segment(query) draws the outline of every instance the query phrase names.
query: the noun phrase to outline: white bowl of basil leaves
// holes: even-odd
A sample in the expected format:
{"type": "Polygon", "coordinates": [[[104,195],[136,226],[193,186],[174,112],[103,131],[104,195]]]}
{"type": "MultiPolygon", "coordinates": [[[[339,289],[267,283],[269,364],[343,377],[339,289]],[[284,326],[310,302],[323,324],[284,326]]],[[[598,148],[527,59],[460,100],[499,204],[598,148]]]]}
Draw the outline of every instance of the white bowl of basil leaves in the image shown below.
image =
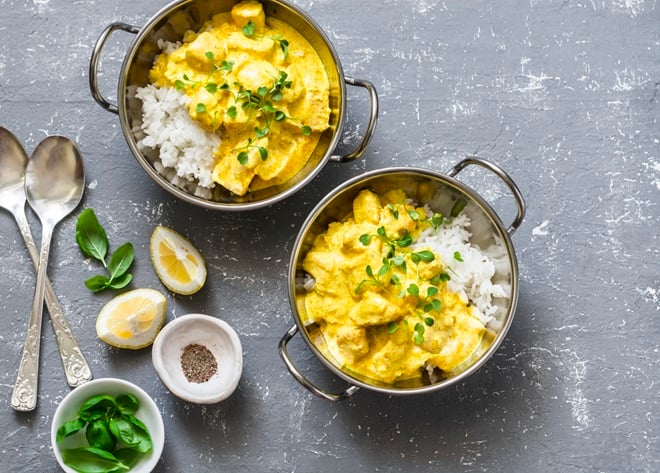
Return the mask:
{"type": "Polygon", "coordinates": [[[62,401],[56,410],[51,426],[51,442],[56,459],[66,473],[105,472],[117,472],[146,473],[151,472],[160,459],[164,444],[164,427],[161,415],[154,401],[144,390],[125,380],[114,378],[104,378],[90,381],[72,390],[62,401]]]}

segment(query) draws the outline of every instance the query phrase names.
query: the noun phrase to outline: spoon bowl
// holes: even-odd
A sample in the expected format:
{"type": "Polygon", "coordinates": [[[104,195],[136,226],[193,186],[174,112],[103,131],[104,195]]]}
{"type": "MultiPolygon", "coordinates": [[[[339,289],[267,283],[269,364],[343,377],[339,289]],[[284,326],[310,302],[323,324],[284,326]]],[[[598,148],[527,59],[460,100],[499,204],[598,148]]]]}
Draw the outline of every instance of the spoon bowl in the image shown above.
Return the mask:
{"type": "Polygon", "coordinates": [[[20,143],[11,132],[0,126],[0,206],[13,213],[15,209],[24,207],[25,199],[24,185],[25,177],[25,171],[28,160],[27,154],[20,143]]]}
{"type": "Polygon", "coordinates": [[[85,180],[82,157],[76,145],[66,137],[52,136],[46,138],[39,143],[27,163],[25,177],[25,192],[28,202],[37,215],[42,225],[41,247],[33,302],[31,308],[26,340],[11,401],[12,408],[21,411],[29,411],[36,408],[40,342],[43,307],[47,276],[47,269],[51,240],[55,225],[76,208],[83,196],[85,180]]]}
{"type": "Polygon", "coordinates": [[[66,137],[54,136],[45,139],[38,145],[27,165],[25,181],[25,191],[28,202],[43,223],[55,224],[76,208],[82,197],[84,188],[84,173],[82,159],[79,151],[75,144],[66,137]]]}

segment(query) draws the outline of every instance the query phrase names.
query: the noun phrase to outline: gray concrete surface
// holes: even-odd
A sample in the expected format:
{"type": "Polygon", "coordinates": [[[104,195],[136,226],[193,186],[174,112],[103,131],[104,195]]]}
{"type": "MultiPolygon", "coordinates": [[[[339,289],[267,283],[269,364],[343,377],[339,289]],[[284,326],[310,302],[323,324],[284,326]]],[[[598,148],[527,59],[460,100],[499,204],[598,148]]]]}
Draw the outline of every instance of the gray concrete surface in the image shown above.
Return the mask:
{"type": "MultiPolygon", "coordinates": [[[[244,345],[245,369],[237,393],[221,404],[203,407],[179,401],[161,384],[151,364],[149,348],[134,353],[110,348],[95,337],[95,316],[112,293],[92,294],[81,284],[97,267],[82,257],[74,241],[75,214],[55,231],[49,274],[96,377],[114,376],[136,382],[155,398],[166,424],[166,446],[156,472],[352,472],[501,472],[651,472],[660,470],[660,322],[659,281],[660,103],[660,10],[653,0],[528,1],[296,0],[322,26],[338,51],[347,75],[372,80],[380,92],[381,114],[376,134],[363,159],[350,164],[329,164],[307,188],[273,207],[244,214],[217,213],[176,201],[147,178],[128,150],[116,116],[97,107],[87,89],[87,68],[92,45],[105,26],[118,19],[141,27],[165,3],[153,0],[0,0],[0,124],[16,133],[30,153],[45,135],[63,134],[77,141],[84,155],[88,182],[83,207],[93,207],[115,245],[130,240],[135,246],[134,286],[162,289],[149,261],[148,240],[155,224],[168,225],[188,235],[207,257],[209,278],[205,289],[190,298],[167,293],[167,319],[197,311],[221,317],[236,328],[244,345]],[[400,398],[362,391],[335,405],[315,398],[295,382],[277,356],[276,343],[292,323],[286,291],[286,271],[293,240],[308,211],[336,185],[367,170],[397,165],[416,166],[445,171],[469,153],[494,161],[510,173],[525,194],[529,208],[525,222],[513,238],[520,264],[521,293],[517,314],[507,339],[489,363],[466,382],[438,394],[400,398]]],[[[13,412],[9,402],[25,332],[35,277],[18,231],[8,212],[0,212],[0,471],[59,471],[49,444],[50,421],[59,402],[68,391],[49,321],[44,322],[38,410],[29,414],[13,412]]],[[[513,210],[508,192],[488,174],[474,171],[463,178],[509,220],[513,210]]],[[[348,122],[341,147],[350,150],[364,129],[367,101],[360,90],[349,90],[348,122]]],[[[130,36],[117,35],[104,54],[103,85],[111,95],[130,36]]],[[[290,348],[303,370],[328,387],[342,389],[297,339],[290,348]]],[[[29,214],[34,234],[41,234],[37,220],[29,214]]]]}

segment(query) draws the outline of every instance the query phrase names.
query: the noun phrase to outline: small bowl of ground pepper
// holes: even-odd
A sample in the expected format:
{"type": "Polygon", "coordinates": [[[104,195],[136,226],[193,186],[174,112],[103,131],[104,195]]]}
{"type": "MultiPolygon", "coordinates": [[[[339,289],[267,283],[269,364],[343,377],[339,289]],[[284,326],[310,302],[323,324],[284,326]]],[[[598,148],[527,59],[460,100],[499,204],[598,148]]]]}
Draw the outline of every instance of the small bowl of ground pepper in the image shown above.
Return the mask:
{"type": "Polygon", "coordinates": [[[152,361],[161,380],[172,393],[183,400],[199,404],[210,404],[217,403],[229,397],[236,388],[242,373],[243,361],[241,342],[237,334],[231,326],[218,318],[202,314],[189,314],[177,318],[165,325],[154,342],[152,350],[152,361]]]}

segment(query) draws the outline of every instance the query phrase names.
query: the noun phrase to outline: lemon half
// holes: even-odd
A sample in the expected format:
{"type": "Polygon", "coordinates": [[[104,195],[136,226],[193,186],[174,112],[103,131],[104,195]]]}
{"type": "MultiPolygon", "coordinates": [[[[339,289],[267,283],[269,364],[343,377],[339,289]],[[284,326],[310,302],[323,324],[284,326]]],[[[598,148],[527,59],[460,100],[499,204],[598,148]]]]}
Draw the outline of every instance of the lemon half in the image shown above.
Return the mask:
{"type": "Polygon", "coordinates": [[[150,250],[153,266],[161,282],[171,291],[178,294],[187,295],[194,294],[202,288],[206,280],[207,272],[205,260],[201,254],[188,239],[168,227],[159,225],[155,228],[150,241],[150,250]]]}
{"type": "Polygon", "coordinates": [[[163,294],[156,290],[143,288],[126,292],[113,298],[101,309],[96,322],[96,329],[98,337],[109,345],[120,348],[133,349],[139,349],[151,345],[164,323],[165,319],[166,300],[163,294]]]}

